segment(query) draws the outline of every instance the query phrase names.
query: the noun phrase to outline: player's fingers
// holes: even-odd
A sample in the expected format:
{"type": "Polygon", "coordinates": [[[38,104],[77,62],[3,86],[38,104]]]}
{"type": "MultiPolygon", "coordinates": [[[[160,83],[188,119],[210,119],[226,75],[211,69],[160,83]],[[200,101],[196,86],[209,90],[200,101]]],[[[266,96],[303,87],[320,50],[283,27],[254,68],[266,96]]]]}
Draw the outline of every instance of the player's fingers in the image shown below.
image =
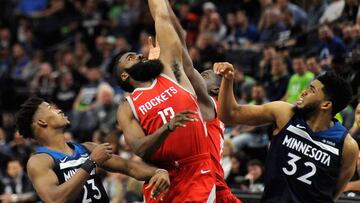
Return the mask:
{"type": "Polygon", "coordinates": [[[148,44],[149,48],[153,48],[154,47],[152,38],[150,35],[148,38],[148,44]]]}
{"type": "Polygon", "coordinates": [[[179,113],[175,116],[180,119],[181,118],[186,117],[193,116],[197,114],[196,112],[192,111],[188,110],[190,111],[182,112],[179,113]]]}
{"type": "Polygon", "coordinates": [[[163,194],[166,189],[165,184],[162,182],[160,185],[157,193],[155,197],[155,193],[154,196],[154,198],[156,198],[160,197],[160,200],[162,198],[163,194]]]}
{"type": "Polygon", "coordinates": [[[159,43],[157,37],[155,35],[155,46],[158,47],[159,47],[159,43]]]}
{"type": "Polygon", "coordinates": [[[111,146],[110,143],[102,143],[101,145],[105,147],[106,147],[110,146],[111,148],[111,146]]]}
{"type": "Polygon", "coordinates": [[[112,155],[113,154],[113,150],[111,149],[107,150],[106,149],[106,153],[109,155],[112,155]]]}
{"type": "Polygon", "coordinates": [[[152,190],[152,195],[156,200],[156,197],[160,194],[161,190],[161,179],[157,179],[154,184],[154,186],[152,190]]]}
{"type": "Polygon", "coordinates": [[[154,183],[154,182],[153,178],[151,178],[148,184],[145,188],[146,189],[147,189],[151,188],[154,183]]]}
{"type": "Polygon", "coordinates": [[[219,73],[220,66],[216,65],[214,65],[213,69],[215,73],[219,73]]]}
{"type": "Polygon", "coordinates": [[[233,77],[234,76],[234,72],[232,71],[230,71],[224,76],[229,79],[233,77]]]}
{"type": "Polygon", "coordinates": [[[185,110],[178,113],[179,114],[196,114],[196,112],[191,110],[185,110]]]}
{"type": "Polygon", "coordinates": [[[192,122],[197,121],[197,118],[188,116],[185,116],[179,121],[183,123],[185,122],[189,122],[187,121],[192,122]]]}
{"type": "Polygon", "coordinates": [[[176,122],[174,125],[174,129],[179,128],[177,127],[184,125],[179,122],[176,122]]]}
{"type": "Polygon", "coordinates": [[[168,188],[161,194],[160,199],[160,201],[164,201],[164,200],[166,196],[169,192],[169,188],[168,188]]]}
{"type": "Polygon", "coordinates": [[[170,186],[169,182],[165,179],[162,181],[161,190],[162,193],[167,191],[170,187],[170,186]]]}
{"type": "Polygon", "coordinates": [[[158,184],[156,187],[154,184],[153,191],[154,189],[153,196],[155,198],[156,198],[161,194],[164,189],[163,187],[162,180],[158,179],[159,180],[155,183],[159,183],[158,184]]]}

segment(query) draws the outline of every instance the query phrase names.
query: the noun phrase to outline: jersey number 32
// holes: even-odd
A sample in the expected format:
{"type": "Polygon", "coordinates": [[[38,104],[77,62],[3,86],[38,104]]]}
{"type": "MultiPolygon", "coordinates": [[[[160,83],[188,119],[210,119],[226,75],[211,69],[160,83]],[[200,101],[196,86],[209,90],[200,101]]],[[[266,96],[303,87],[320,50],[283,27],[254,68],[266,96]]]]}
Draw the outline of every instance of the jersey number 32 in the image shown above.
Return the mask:
{"type": "MultiPolygon", "coordinates": [[[[287,162],[290,167],[283,167],[282,169],[285,174],[289,176],[291,176],[295,174],[297,170],[297,167],[296,162],[300,160],[302,158],[292,153],[288,153],[288,155],[291,159],[287,162]]],[[[306,167],[311,169],[310,172],[307,173],[297,178],[299,180],[307,184],[311,185],[312,181],[310,180],[309,179],[316,174],[316,169],[317,171],[315,164],[314,164],[311,162],[305,162],[304,164],[306,167]]]]}

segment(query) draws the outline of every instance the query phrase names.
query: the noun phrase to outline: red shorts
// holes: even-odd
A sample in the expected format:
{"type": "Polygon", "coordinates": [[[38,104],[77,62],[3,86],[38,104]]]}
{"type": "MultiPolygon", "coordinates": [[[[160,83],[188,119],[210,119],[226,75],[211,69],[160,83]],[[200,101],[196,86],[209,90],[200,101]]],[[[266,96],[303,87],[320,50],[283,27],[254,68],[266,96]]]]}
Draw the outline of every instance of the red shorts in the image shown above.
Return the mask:
{"type": "Polygon", "coordinates": [[[146,184],[144,184],[144,199],[146,203],[153,203],[157,202],[168,203],[183,203],[188,202],[207,203],[207,202],[211,203],[215,201],[215,194],[216,190],[215,185],[215,173],[212,169],[212,161],[209,154],[205,152],[205,154],[196,155],[188,158],[176,161],[170,165],[157,164],[158,167],[164,168],[168,170],[170,179],[170,188],[169,192],[161,202],[159,197],[156,201],[151,199],[151,188],[145,190],[146,184]]]}
{"type": "Polygon", "coordinates": [[[216,203],[242,203],[241,200],[239,200],[236,196],[232,194],[230,189],[228,187],[227,189],[220,191],[216,191],[216,203]]]}

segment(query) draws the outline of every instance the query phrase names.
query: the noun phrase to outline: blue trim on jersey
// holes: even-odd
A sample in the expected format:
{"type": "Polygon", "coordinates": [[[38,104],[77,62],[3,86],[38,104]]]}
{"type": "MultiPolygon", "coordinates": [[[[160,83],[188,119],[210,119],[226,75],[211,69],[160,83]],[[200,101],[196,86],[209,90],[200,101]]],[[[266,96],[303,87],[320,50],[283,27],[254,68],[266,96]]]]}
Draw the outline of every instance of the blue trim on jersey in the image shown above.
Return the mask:
{"type": "Polygon", "coordinates": [[[67,160],[74,160],[78,158],[80,156],[85,154],[89,154],[89,152],[87,148],[80,144],[76,143],[70,143],[69,141],[68,146],[71,147],[73,149],[73,153],[72,155],[61,152],[54,150],[49,149],[45,147],[37,147],[35,151],[35,153],[44,153],[48,154],[53,157],[56,162],[65,158],[66,157],[68,157],[67,160]]]}
{"type": "Polygon", "coordinates": [[[334,142],[340,143],[342,142],[344,138],[344,134],[346,133],[347,135],[347,130],[340,122],[336,121],[332,127],[326,130],[314,133],[317,136],[330,139],[336,141],[334,142]]]}

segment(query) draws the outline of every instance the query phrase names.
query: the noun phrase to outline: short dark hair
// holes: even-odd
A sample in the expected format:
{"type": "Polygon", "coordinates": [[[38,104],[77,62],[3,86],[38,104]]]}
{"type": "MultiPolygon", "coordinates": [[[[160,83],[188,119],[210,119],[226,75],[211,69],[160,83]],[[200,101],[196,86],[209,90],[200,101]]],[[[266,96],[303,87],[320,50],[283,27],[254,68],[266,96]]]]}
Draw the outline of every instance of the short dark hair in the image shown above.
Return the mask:
{"type": "Polygon", "coordinates": [[[333,108],[332,109],[332,113],[333,117],[335,115],[342,110],[348,105],[352,98],[352,90],[350,84],[343,78],[339,76],[333,72],[326,72],[326,73],[319,76],[316,78],[324,85],[323,90],[325,95],[332,103],[333,108]]]}
{"type": "Polygon", "coordinates": [[[247,164],[247,167],[252,166],[259,166],[262,170],[263,168],[263,164],[260,160],[256,159],[254,159],[250,160],[247,164]]]}
{"type": "Polygon", "coordinates": [[[25,101],[21,106],[20,110],[16,113],[16,124],[20,134],[21,135],[26,138],[33,138],[34,136],[32,127],[33,119],[34,116],[39,106],[44,100],[38,97],[31,97],[25,101]]]}

